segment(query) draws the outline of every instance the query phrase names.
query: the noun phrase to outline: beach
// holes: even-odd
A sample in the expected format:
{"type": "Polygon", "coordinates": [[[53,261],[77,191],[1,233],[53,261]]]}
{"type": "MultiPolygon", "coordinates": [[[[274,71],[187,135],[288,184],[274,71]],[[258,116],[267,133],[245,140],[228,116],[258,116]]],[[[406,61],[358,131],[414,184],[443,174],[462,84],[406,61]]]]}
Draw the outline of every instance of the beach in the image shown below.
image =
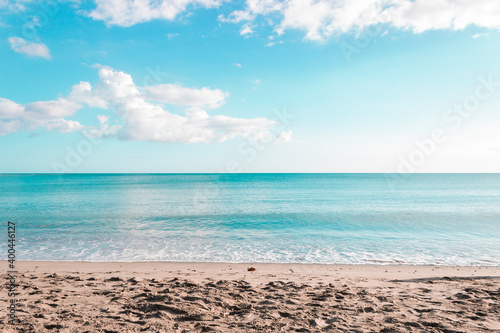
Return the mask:
{"type": "Polygon", "coordinates": [[[500,211],[500,175],[418,174],[392,190],[384,174],[243,174],[233,175],[189,174],[81,174],[75,175],[12,175],[0,177],[1,214],[9,217],[15,239],[0,259],[15,256],[15,276],[10,278],[8,262],[0,260],[2,332],[223,332],[500,332],[500,229],[497,222],[500,211]],[[7,315],[13,312],[21,322],[14,327],[7,323],[7,315]],[[8,294],[11,281],[19,285],[13,298],[8,294]]]}
{"type": "Polygon", "coordinates": [[[353,333],[500,333],[500,0],[88,0],[0,0],[1,60],[0,99],[0,247],[0,333],[204,333],[342,332],[353,333]]]}
{"type": "MultiPolygon", "coordinates": [[[[9,299],[4,283],[1,288],[1,332],[500,332],[500,267],[460,266],[272,264],[250,263],[124,262],[83,262],[19,261],[16,265],[19,288],[17,315],[21,322],[15,328],[5,323],[9,299]]],[[[7,261],[1,261],[1,279],[7,281],[7,261]]]]}

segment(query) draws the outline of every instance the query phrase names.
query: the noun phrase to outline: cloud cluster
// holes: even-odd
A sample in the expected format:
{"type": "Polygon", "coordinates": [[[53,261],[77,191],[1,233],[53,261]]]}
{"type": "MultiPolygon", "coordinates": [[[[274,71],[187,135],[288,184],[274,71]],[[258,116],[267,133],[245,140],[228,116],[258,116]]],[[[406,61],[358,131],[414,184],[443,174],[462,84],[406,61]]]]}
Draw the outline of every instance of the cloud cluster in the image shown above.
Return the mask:
{"type": "Polygon", "coordinates": [[[4,0],[0,0],[0,10],[5,10],[9,12],[20,12],[25,10],[25,4],[31,2],[31,0],[20,0],[14,1],[4,0]]]}
{"type": "MultiPolygon", "coordinates": [[[[213,8],[230,9],[229,14],[218,16],[219,22],[243,23],[239,33],[245,37],[250,37],[257,27],[257,17],[264,17],[266,25],[272,24],[276,33],[280,35],[291,29],[303,31],[307,40],[323,40],[335,34],[351,32],[356,33],[373,24],[386,24],[387,26],[419,33],[430,30],[446,29],[461,30],[471,25],[491,29],[500,29],[500,2],[496,0],[242,0],[241,5],[239,0],[94,0],[95,7],[85,13],[93,19],[103,21],[108,25],[127,27],[156,19],[173,20],[193,8],[213,8]]],[[[22,0],[15,6],[4,0],[0,0],[0,7],[21,10],[29,0],[22,0]]]]}
{"type": "Polygon", "coordinates": [[[212,90],[205,87],[200,89],[192,89],[173,84],[158,84],[160,85],[145,88],[146,92],[145,97],[146,99],[156,101],[167,104],[171,104],[185,106],[185,105],[196,106],[206,106],[210,108],[215,108],[220,106],[224,101],[228,94],[218,89],[212,90]]]}
{"type": "Polygon", "coordinates": [[[36,102],[23,105],[18,104],[5,98],[0,98],[0,135],[21,131],[29,131],[41,128],[51,131],[66,132],[70,132],[76,130],[81,130],[85,127],[76,121],[68,120],[64,118],[75,113],[81,106],[73,101],[63,98],[57,100],[36,102]]]}
{"type": "MultiPolygon", "coordinates": [[[[208,88],[194,89],[172,84],[163,84],[147,87],[137,87],[129,74],[99,65],[99,81],[93,86],[88,82],[81,82],[73,86],[69,95],[58,100],[30,103],[23,106],[4,98],[0,98],[0,136],[13,132],[33,130],[37,128],[63,132],[81,130],[87,135],[94,137],[116,135],[123,140],[139,140],[144,141],[196,143],[205,142],[222,142],[237,136],[253,138],[257,140],[268,140],[272,135],[276,122],[265,118],[242,119],[221,115],[210,116],[204,108],[213,108],[221,105],[228,94],[217,89],[213,90],[208,88]],[[65,119],[84,106],[87,106],[111,111],[120,123],[110,124],[108,115],[99,115],[100,126],[85,126],[76,121],[65,119]],[[166,104],[186,107],[182,114],[177,114],[166,110],[166,104]]],[[[289,139],[291,133],[286,132],[279,139],[289,139]]]]}
{"type": "MultiPolygon", "coordinates": [[[[239,33],[246,37],[250,36],[256,27],[254,23],[259,16],[273,19],[275,32],[279,35],[290,29],[305,31],[305,38],[311,40],[322,40],[335,34],[360,31],[369,25],[382,24],[419,33],[429,30],[445,29],[460,30],[470,25],[486,28],[500,29],[500,3],[496,0],[246,0],[241,8],[236,8],[226,15],[219,15],[219,22],[244,23],[239,33]]],[[[235,0],[111,0],[95,0],[96,8],[89,13],[89,17],[106,22],[106,24],[127,27],[135,24],[157,19],[173,20],[191,5],[207,8],[226,6],[231,8],[235,0]]]]}
{"type": "Polygon", "coordinates": [[[44,58],[50,60],[51,58],[49,50],[47,46],[43,43],[39,43],[31,42],[19,37],[11,37],[7,39],[12,49],[13,50],[18,53],[25,54],[31,57],[39,57],[44,58]]]}
{"type": "Polygon", "coordinates": [[[96,8],[89,13],[89,16],[96,20],[101,20],[105,22],[109,25],[116,25],[126,27],[156,19],[162,19],[171,20],[175,19],[178,15],[187,10],[188,6],[192,5],[207,8],[216,7],[220,5],[219,0],[95,0],[96,8]]]}
{"type": "Polygon", "coordinates": [[[418,33],[430,30],[446,29],[461,30],[471,25],[485,28],[500,29],[500,2],[493,0],[246,0],[245,8],[235,10],[225,17],[219,16],[219,21],[236,23],[243,22],[252,22],[259,16],[272,16],[278,22],[275,26],[275,31],[279,35],[290,29],[304,30],[306,40],[322,40],[336,34],[351,32],[356,33],[373,24],[386,24],[393,27],[418,33]]]}
{"type": "Polygon", "coordinates": [[[462,30],[468,26],[473,25],[480,27],[496,29],[500,29],[500,2],[493,0],[440,0],[436,1],[426,0],[398,0],[392,8],[387,9],[390,23],[396,27],[411,30],[416,33],[420,33],[429,30],[445,29],[462,30]]]}

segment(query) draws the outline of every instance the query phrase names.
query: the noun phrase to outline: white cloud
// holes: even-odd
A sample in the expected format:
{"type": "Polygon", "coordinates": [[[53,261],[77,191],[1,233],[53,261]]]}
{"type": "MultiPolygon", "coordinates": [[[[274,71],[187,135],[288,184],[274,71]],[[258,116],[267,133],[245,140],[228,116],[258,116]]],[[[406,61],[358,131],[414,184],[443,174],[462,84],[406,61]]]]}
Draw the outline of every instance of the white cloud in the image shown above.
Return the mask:
{"type": "Polygon", "coordinates": [[[165,36],[169,39],[172,39],[179,36],[179,33],[170,33],[165,36]]]}
{"type": "Polygon", "coordinates": [[[103,108],[104,109],[108,108],[108,104],[104,97],[105,96],[101,97],[99,92],[95,92],[95,90],[89,82],[80,81],[81,82],[73,86],[69,98],[75,102],[85,104],[91,107],[103,108]]]}
{"type": "Polygon", "coordinates": [[[275,142],[276,143],[286,142],[290,142],[292,138],[292,130],[288,130],[290,131],[284,131],[278,134],[276,139],[275,142]]]}
{"type": "Polygon", "coordinates": [[[252,13],[258,15],[265,15],[278,11],[282,10],[282,9],[284,5],[282,2],[274,0],[247,0],[246,3],[247,9],[252,13]]]}
{"type": "Polygon", "coordinates": [[[75,113],[81,106],[73,101],[63,98],[59,98],[58,100],[46,101],[42,101],[26,104],[25,109],[27,112],[39,114],[41,117],[54,118],[60,118],[69,116],[75,113]]]}
{"type": "Polygon", "coordinates": [[[188,6],[192,5],[196,5],[207,8],[215,7],[219,6],[219,0],[95,0],[96,6],[88,15],[95,20],[101,20],[105,22],[109,25],[116,25],[124,27],[128,27],[136,24],[158,19],[174,20],[180,14],[186,11],[188,6]]]}
{"type": "Polygon", "coordinates": [[[1,98],[0,99],[0,119],[11,119],[21,117],[24,111],[24,107],[14,102],[7,99],[1,98]]]}
{"type": "MultiPolygon", "coordinates": [[[[50,130],[64,132],[80,130],[85,134],[93,137],[117,135],[121,140],[131,140],[192,143],[207,142],[221,142],[239,136],[246,138],[251,137],[257,140],[271,137],[272,129],[277,123],[266,118],[243,119],[220,115],[211,116],[203,107],[214,107],[222,104],[228,95],[220,90],[187,88],[177,85],[165,84],[149,87],[137,87],[129,74],[103,66],[98,66],[99,81],[93,86],[88,82],[81,82],[73,86],[71,92],[67,97],[52,101],[30,103],[23,106],[9,100],[0,98],[0,135],[21,131],[29,131],[40,127],[50,130]],[[115,125],[110,124],[110,114],[102,114],[98,116],[99,126],[84,126],[78,122],[64,119],[73,114],[84,105],[101,108],[112,113],[115,117],[115,125]],[[165,108],[165,104],[173,104],[179,106],[187,106],[183,115],[170,112],[165,108]],[[116,120],[122,121],[120,125],[116,123],[116,120]]],[[[277,133],[276,141],[282,141],[288,134],[281,135],[277,133]]]]}
{"type": "Polygon", "coordinates": [[[172,85],[158,85],[156,90],[151,87],[142,90],[135,86],[130,75],[106,67],[99,70],[100,81],[94,93],[100,96],[104,96],[110,109],[123,120],[124,124],[118,133],[120,138],[126,140],[141,140],[165,142],[178,142],[191,143],[216,141],[221,142],[236,136],[241,136],[245,137],[258,135],[262,132],[267,132],[273,122],[265,118],[243,119],[233,118],[226,116],[209,116],[207,112],[198,106],[192,106],[185,110],[185,116],[180,115],[169,112],[161,105],[148,102],[151,97],[151,91],[160,99],[169,103],[180,103],[176,105],[201,105],[221,101],[220,91],[216,91],[205,89],[196,90],[172,85]],[[171,97],[167,96],[169,92],[173,93],[171,97]]]}
{"type": "Polygon", "coordinates": [[[239,63],[234,63],[235,66],[239,68],[242,68],[242,65],[239,63]]]}
{"type": "Polygon", "coordinates": [[[472,38],[486,37],[489,36],[489,33],[477,33],[473,35],[472,38]]]}
{"type": "Polygon", "coordinates": [[[335,34],[361,32],[365,27],[376,24],[383,24],[405,30],[410,30],[416,33],[432,30],[448,29],[453,30],[462,30],[468,26],[473,25],[484,28],[500,29],[500,3],[496,0],[281,0],[247,0],[245,9],[235,11],[226,17],[220,17],[219,21],[236,23],[245,21],[254,22],[259,15],[277,17],[279,22],[275,26],[275,30],[279,35],[290,29],[304,30],[306,39],[313,40],[323,40],[335,34]]]}
{"type": "Polygon", "coordinates": [[[217,16],[220,22],[226,22],[237,23],[245,21],[251,21],[255,19],[258,15],[267,15],[276,12],[282,11],[284,4],[282,1],[272,0],[246,0],[246,5],[243,10],[239,9],[233,11],[226,16],[222,15],[217,16]]]}
{"type": "Polygon", "coordinates": [[[31,0],[20,0],[14,1],[4,0],[0,0],[0,10],[6,10],[6,11],[15,13],[25,11],[26,9],[25,5],[33,1],[31,0]]]}
{"type": "Polygon", "coordinates": [[[381,0],[366,1],[358,0],[319,1],[305,0],[292,0],[287,2],[283,10],[283,19],[277,28],[278,34],[282,34],[286,29],[297,29],[306,31],[305,39],[316,40],[320,40],[335,33],[340,33],[347,32],[353,29],[361,29],[367,25],[376,23],[378,12],[381,8],[381,0]]]}
{"type": "Polygon", "coordinates": [[[231,12],[228,17],[221,15],[218,16],[218,20],[222,22],[226,22],[237,23],[244,21],[249,21],[254,20],[256,16],[252,13],[249,11],[236,10],[232,12],[231,12]]]}
{"type": "Polygon", "coordinates": [[[155,101],[167,104],[171,104],[185,106],[205,106],[212,108],[222,105],[228,94],[218,89],[212,90],[205,87],[198,89],[188,88],[173,84],[159,84],[159,85],[143,88],[148,92],[143,96],[148,100],[155,101]]]}
{"type": "Polygon", "coordinates": [[[462,30],[471,24],[479,27],[500,29],[500,2],[493,0],[441,0],[437,1],[425,0],[418,0],[414,1],[404,0],[398,0],[396,5],[389,11],[391,24],[396,27],[411,30],[418,33],[428,30],[446,29],[457,30],[462,30]]]}
{"type": "MultiPolygon", "coordinates": [[[[265,18],[265,24],[272,24],[279,35],[291,29],[304,31],[306,40],[323,40],[335,34],[361,32],[365,27],[375,24],[382,24],[419,33],[430,30],[446,29],[461,30],[470,25],[485,28],[500,29],[500,2],[496,0],[246,0],[245,5],[225,15],[218,15],[219,22],[244,23],[239,33],[247,38],[254,31],[256,19],[260,16],[265,18]]],[[[172,20],[188,10],[190,6],[206,8],[220,7],[231,8],[232,4],[225,0],[95,0],[96,6],[88,15],[96,20],[103,20],[106,24],[126,27],[156,19],[172,20]]]]}
{"type": "Polygon", "coordinates": [[[18,104],[5,98],[0,98],[0,135],[4,135],[15,132],[22,131],[30,131],[39,128],[44,128],[49,131],[68,132],[79,130],[84,128],[79,122],[65,119],[63,118],[73,114],[82,106],[68,99],[61,98],[57,100],[36,102],[23,105],[18,104]]]}
{"type": "Polygon", "coordinates": [[[103,124],[107,123],[108,119],[109,121],[109,116],[103,115],[98,115],[97,118],[101,124],[103,124]]]}
{"type": "Polygon", "coordinates": [[[45,44],[32,42],[27,41],[22,38],[18,37],[9,37],[8,40],[11,47],[15,52],[25,54],[31,57],[41,57],[50,60],[51,58],[50,53],[48,48],[45,44]]]}
{"type": "Polygon", "coordinates": [[[105,115],[98,115],[97,118],[100,123],[100,127],[87,127],[83,132],[85,135],[90,137],[97,138],[102,138],[114,135],[123,127],[120,125],[112,125],[108,124],[108,121],[110,117],[105,115]]]}
{"type": "Polygon", "coordinates": [[[249,23],[246,24],[241,27],[240,31],[240,35],[247,37],[255,32],[253,30],[254,26],[249,23]]]}

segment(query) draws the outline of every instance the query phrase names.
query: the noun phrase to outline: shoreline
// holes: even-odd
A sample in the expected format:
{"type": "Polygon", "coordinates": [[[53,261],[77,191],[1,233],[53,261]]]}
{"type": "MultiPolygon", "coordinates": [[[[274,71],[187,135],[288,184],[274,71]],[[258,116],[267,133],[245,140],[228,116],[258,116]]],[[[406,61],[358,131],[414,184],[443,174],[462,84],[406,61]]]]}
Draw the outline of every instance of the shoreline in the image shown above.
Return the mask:
{"type": "MultiPolygon", "coordinates": [[[[466,270],[483,269],[499,269],[498,272],[500,272],[500,265],[456,265],[434,264],[418,264],[396,263],[385,263],[347,264],[325,263],[293,262],[294,263],[255,262],[216,262],[186,261],[83,261],[70,260],[66,261],[56,260],[16,260],[16,265],[22,265],[31,269],[35,263],[41,267],[48,267],[54,265],[68,266],[75,265],[94,265],[99,267],[102,265],[127,265],[140,266],[153,264],[163,266],[169,265],[178,266],[190,265],[199,266],[212,266],[221,267],[231,265],[235,266],[258,265],[265,267],[291,266],[318,267],[335,267],[360,268],[375,267],[398,268],[412,268],[412,267],[425,269],[426,268],[462,268],[466,270]]],[[[0,260],[0,270],[7,264],[7,260],[0,260]]]]}
{"type": "MultiPolygon", "coordinates": [[[[327,283],[332,279],[351,279],[402,280],[450,278],[468,278],[475,279],[479,278],[500,279],[500,266],[452,266],[430,265],[402,265],[368,264],[364,265],[336,264],[284,263],[229,263],[207,262],[100,262],[75,261],[16,261],[16,268],[19,274],[28,273],[60,273],[113,274],[121,276],[132,276],[164,278],[171,277],[181,277],[197,281],[210,279],[227,280],[246,280],[251,283],[262,283],[269,279],[280,279],[285,281],[302,282],[306,281],[327,283]],[[255,268],[255,271],[247,271],[251,267],[255,268]]],[[[7,266],[7,261],[0,261],[0,273],[5,273],[7,266]]]]}

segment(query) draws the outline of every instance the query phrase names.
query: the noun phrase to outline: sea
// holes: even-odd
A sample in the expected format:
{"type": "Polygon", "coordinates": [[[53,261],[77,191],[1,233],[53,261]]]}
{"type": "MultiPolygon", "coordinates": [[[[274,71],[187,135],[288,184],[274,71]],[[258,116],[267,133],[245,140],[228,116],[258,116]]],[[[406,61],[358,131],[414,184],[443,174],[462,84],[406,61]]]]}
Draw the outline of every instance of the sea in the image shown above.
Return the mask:
{"type": "Polygon", "coordinates": [[[500,262],[500,174],[190,174],[1,174],[0,179],[0,217],[3,227],[5,245],[0,258],[7,259],[7,222],[16,223],[16,260],[27,260],[116,262],[147,261],[283,263],[443,265],[477,265],[498,266],[500,262]]]}

